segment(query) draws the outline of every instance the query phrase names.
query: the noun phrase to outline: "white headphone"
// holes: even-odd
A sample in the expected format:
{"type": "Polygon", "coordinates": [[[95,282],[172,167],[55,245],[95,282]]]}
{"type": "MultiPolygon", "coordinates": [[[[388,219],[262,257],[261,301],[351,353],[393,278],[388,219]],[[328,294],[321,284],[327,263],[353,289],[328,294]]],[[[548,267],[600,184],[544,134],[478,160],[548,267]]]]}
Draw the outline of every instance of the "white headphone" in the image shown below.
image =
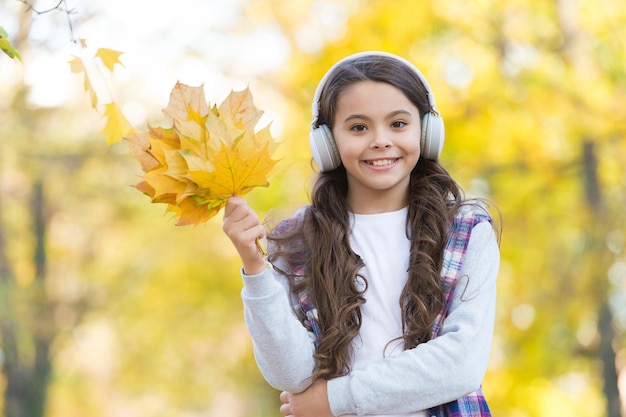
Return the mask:
{"type": "Polygon", "coordinates": [[[330,75],[336,67],[345,62],[368,56],[382,56],[394,59],[404,64],[416,74],[426,89],[430,108],[428,112],[422,117],[420,146],[421,154],[425,159],[437,160],[442,150],[444,141],[444,124],[439,112],[435,108],[435,97],[426,79],[414,65],[404,58],[386,52],[371,51],[353,54],[339,61],[330,68],[322,78],[315,92],[312,107],[312,116],[310,135],[310,146],[314,159],[321,171],[332,171],[341,165],[341,160],[330,128],[325,124],[317,126],[320,107],[320,95],[330,75]]]}

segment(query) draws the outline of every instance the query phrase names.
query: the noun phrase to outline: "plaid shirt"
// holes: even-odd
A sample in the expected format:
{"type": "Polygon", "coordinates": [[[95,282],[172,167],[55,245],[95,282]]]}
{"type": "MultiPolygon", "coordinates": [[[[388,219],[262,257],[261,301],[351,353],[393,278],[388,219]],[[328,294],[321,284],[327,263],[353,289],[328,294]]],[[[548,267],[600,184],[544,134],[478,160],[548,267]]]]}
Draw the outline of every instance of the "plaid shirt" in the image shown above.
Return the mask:
{"type": "MultiPolygon", "coordinates": [[[[454,290],[459,279],[465,255],[473,227],[483,221],[490,221],[488,215],[471,212],[461,213],[454,219],[450,236],[444,251],[443,267],[441,275],[444,282],[444,295],[446,302],[444,307],[438,315],[432,327],[432,338],[438,337],[454,296],[454,290]]],[[[479,390],[446,404],[439,405],[428,410],[429,417],[491,417],[490,410],[480,388],[479,390]]],[[[317,310],[309,294],[305,290],[299,297],[300,305],[315,336],[317,344],[321,341],[322,335],[317,310]]],[[[294,271],[297,275],[303,271],[294,271]]]]}

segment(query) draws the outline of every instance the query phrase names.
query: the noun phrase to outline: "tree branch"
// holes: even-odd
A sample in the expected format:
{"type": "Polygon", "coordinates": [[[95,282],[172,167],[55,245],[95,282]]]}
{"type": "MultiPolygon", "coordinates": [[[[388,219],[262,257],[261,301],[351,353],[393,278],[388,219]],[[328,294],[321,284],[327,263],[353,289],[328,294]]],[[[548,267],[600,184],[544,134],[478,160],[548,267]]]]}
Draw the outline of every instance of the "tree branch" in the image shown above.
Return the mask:
{"type": "Polygon", "coordinates": [[[65,0],[59,0],[59,1],[56,6],[50,8],[46,10],[42,10],[42,11],[35,9],[34,5],[29,1],[25,0],[17,0],[27,6],[28,10],[26,11],[31,11],[39,15],[43,14],[48,13],[55,10],[63,10],[62,6],[65,2],[65,0]]]}
{"type": "Polygon", "coordinates": [[[40,15],[48,13],[55,11],[60,11],[65,13],[70,31],[71,41],[75,42],[73,26],[71,18],[71,14],[75,13],[75,9],[70,9],[68,8],[66,0],[59,0],[57,4],[54,6],[44,10],[40,10],[36,9],[34,5],[28,0],[16,0],[23,4],[27,7],[27,11],[31,11],[36,14],[40,15]]]}

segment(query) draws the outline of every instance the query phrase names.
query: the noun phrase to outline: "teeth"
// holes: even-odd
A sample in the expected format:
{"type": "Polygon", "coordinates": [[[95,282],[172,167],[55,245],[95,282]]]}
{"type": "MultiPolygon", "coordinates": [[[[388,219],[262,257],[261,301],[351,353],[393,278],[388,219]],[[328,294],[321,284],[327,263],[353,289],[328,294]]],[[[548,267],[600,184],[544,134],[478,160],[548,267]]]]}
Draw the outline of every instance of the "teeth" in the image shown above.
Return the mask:
{"type": "Polygon", "coordinates": [[[395,162],[397,160],[395,159],[390,159],[386,160],[380,160],[372,161],[368,164],[375,166],[384,166],[389,165],[395,162]]]}

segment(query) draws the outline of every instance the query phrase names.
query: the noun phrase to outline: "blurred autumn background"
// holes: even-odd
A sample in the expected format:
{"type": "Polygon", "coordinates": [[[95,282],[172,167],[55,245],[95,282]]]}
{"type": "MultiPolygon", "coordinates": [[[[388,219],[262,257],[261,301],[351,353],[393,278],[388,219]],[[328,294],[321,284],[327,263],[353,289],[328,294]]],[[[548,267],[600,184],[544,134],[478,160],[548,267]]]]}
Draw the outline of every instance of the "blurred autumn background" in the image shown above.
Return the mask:
{"type": "Polygon", "coordinates": [[[280,168],[267,188],[254,189],[248,197],[261,216],[283,216],[306,202],[312,173],[308,143],[311,99],[319,78],[338,58],[362,50],[384,50],[406,56],[424,72],[434,91],[448,131],[442,161],[470,195],[492,198],[502,212],[502,252],[496,332],[484,389],[495,416],[520,417],[558,416],[619,417],[626,402],[626,5],[620,0],[450,0],[446,1],[308,0],[167,1],[147,0],[34,1],[0,0],[0,24],[23,61],[0,54],[0,316],[1,408],[4,417],[149,417],[278,416],[278,394],[264,383],[253,361],[251,344],[242,319],[238,257],[221,231],[221,215],[198,227],[177,227],[162,205],[154,205],[133,187],[141,173],[125,142],[106,144],[103,105],[114,101],[136,129],[165,123],[162,111],[176,82],[203,86],[210,103],[221,102],[231,90],[249,87],[280,145],[280,168]],[[83,88],[84,74],[72,73],[69,62],[77,56],[83,60],[99,99],[94,108],[83,88]],[[98,47],[123,51],[112,73],[92,56],[98,47]]]}

